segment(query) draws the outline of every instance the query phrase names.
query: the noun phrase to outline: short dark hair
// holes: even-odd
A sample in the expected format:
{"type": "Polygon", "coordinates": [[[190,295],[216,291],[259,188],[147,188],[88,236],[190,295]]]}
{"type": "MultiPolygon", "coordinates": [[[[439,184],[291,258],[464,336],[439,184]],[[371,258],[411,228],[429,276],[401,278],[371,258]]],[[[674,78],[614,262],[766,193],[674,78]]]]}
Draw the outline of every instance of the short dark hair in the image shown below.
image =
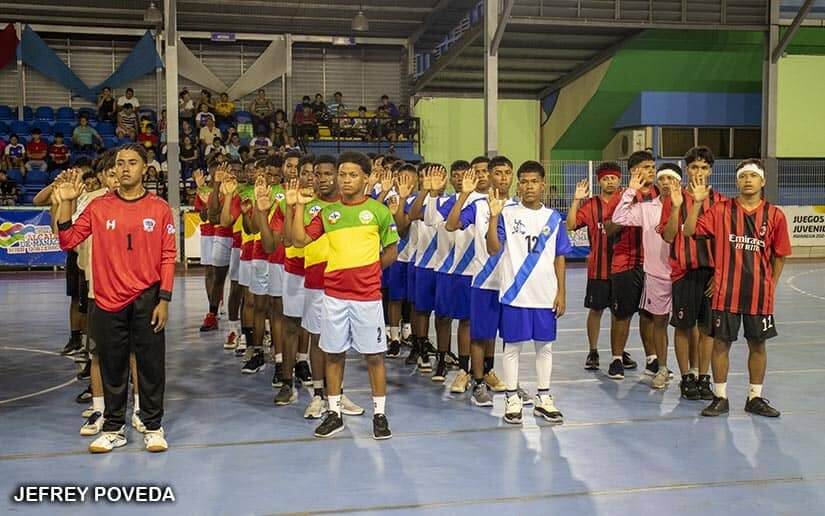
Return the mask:
{"type": "Polygon", "coordinates": [[[537,173],[543,180],[545,177],[545,170],[543,166],[537,161],[529,160],[522,163],[518,169],[517,173],[517,177],[520,179],[523,174],[528,173],[537,173]]]}
{"type": "Polygon", "coordinates": [[[270,166],[272,167],[279,168],[283,167],[283,160],[280,156],[276,155],[272,155],[264,159],[266,166],[270,166]]]}
{"type": "Polygon", "coordinates": [[[450,169],[451,172],[465,170],[469,170],[471,167],[470,163],[465,160],[456,160],[451,164],[450,169]]]}
{"type": "Polygon", "coordinates": [[[621,172],[621,168],[619,164],[615,162],[609,161],[601,163],[596,169],[595,173],[597,177],[601,173],[605,171],[616,171],[621,172]]]}
{"type": "Polygon", "coordinates": [[[391,172],[395,173],[396,172],[400,171],[403,167],[408,165],[415,169],[415,166],[408,163],[402,160],[398,160],[394,162],[393,162],[391,166],[390,167],[391,172]]]}
{"type": "Polygon", "coordinates": [[[124,110],[125,109],[132,109],[133,107],[134,106],[130,103],[128,102],[123,105],[124,110]]]}
{"type": "Polygon", "coordinates": [[[247,153],[251,151],[247,145],[242,145],[238,150],[239,154],[245,152],[247,153]]]}
{"type": "Polygon", "coordinates": [[[388,95],[385,94],[381,96],[381,100],[385,99],[389,100],[389,99],[388,95]]]}
{"type": "Polygon", "coordinates": [[[504,156],[497,156],[489,160],[488,165],[490,169],[494,168],[497,166],[501,166],[505,165],[512,169],[513,165],[511,161],[506,157],[504,156]]]}
{"type": "Polygon", "coordinates": [[[735,170],[738,174],[738,171],[747,165],[751,165],[752,164],[757,166],[763,170],[765,170],[765,166],[762,160],[758,158],[748,158],[741,161],[736,165],[735,170]]]}
{"type": "Polygon", "coordinates": [[[416,168],[413,164],[405,162],[402,162],[401,166],[399,166],[398,171],[398,173],[410,172],[414,174],[417,174],[418,172],[416,168]]]}
{"type": "Polygon", "coordinates": [[[369,174],[371,171],[371,162],[365,154],[353,151],[347,151],[340,153],[337,162],[337,166],[339,169],[341,165],[345,163],[350,163],[359,165],[362,170],[365,174],[369,174]]]}
{"type": "Polygon", "coordinates": [[[689,166],[693,161],[702,160],[708,163],[708,165],[712,166],[714,162],[714,156],[710,148],[706,146],[698,146],[690,149],[684,157],[686,166],[689,166]]]}
{"type": "Polygon", "coordinates": [[[137,153],[145,165],[147,162],[147,153],[145,147],[141,145],[134,143],[128,143],[130,144],[125,144],[117,148],[117,153],[124,151],[132,151],[137,153]]]}
{"type": "Polygon", "coordinates": [[[298,164],[298,169],[300,170],[304,165],[309,164],[314,164],[315,158],[316,157],[312,154],[306,154],[300,158],[298,164]]]}
{"type": "Polygon", "coordinates": [[[55,132],[54,136],[55,138],[59,137],[63,138],[64,136],[62,132],[58,131],[59,132],[55,132]]]}
{"type": "Polygon", "coordinates": [[[394,163],[399,160],[396,156],[392,155],[388,155],[383,157],[383,160],[382,165],[385,167],[390,166],[394,163]]]}
{"type": "Polygon", "coordinates": [[[41,135],[42,133],[40,129],[36,127],[30,131],[31,135],[41,135]]]}
{"type": "Polygon", "coordinates": [[[485,156],[476,156],[470,163],[470,165],[473,166],[480,163],[489,163],[490,159],[485,156]]]}
{"type": "Polygon", "coordinates": [[[125,90],[127,93],[130,92],[134,93],[134,91],[131,87],[129,88],[128,88],[125,90]]]}
{"type": "Polygon", "coordinates": [[[326,153],[315,158],[313,165],[316,166],[323,164],[329,164],[333,166],[333,167],[337,167],[337,162],[335,157],[326,153]]]}
{"type": "Polygon", "coordinates": [[[94,178],[97,179],[97,172],[90,170],[88,171],[83,173],[81,179],[85,182],[86,180],[94,178]]]}
{"type": "Polygon", "coordinates": [[[655,161],[655,160],[651,152],[645,150],[633,152],[628,159],[627,165],[629,170],[631,170],[639,164],[645,161],[655,161]]]}
{"type": "Polygon", "coordinates": [[[296,158],[300,160],[301,156],[302,156],[301,152],[295,150],[291,150],[284,155],[284,161],[285,161],[289,159],[296,158]]]}
{"type": "Polygon", "coordinates": [[[306,95],[302,97],[302,101],[305,100],[311,100],[311,97],[307,95],[306,95]]]}
{"type": "Polygon", "coordinates": [[[79,117],[80,120],[84,120],[84,119],[88,121],[88,116],[86,112],[82,112],[79,117]]]}
{"type": "Polygon", "coordinates": [[[422,162],[418,163],[417,168],[418,172],[420,172],[424,170],[432,164],[423,160],[422,162]]]}
{"type": "Polygon", "coordinates": [[[101,154],[96,163],[96,168],[97,172],[102,173],[109,169],[113,168],[115,165],[116,155],[116,151],[113,149],[108,149],[101,154]]]}
{"type": "Polygon", "coordinates": [[[336,91],[334,94],[334,96],[343,96],[341,92],[340,91],[336,91]]]}
{"type": "Polygon", "coordinates": [[[358,107],[358,111],[367,111],[367,109],[364,105],[358,107]]]}

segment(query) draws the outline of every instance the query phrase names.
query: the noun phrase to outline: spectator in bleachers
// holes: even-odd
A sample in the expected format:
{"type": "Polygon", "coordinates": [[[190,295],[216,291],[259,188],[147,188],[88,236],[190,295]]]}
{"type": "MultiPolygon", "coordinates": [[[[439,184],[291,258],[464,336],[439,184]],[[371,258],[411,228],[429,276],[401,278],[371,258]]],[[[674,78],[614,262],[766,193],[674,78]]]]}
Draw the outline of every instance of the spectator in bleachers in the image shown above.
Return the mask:
{"type": "Polygon", "coordinates": [[[312,103],[311,99],[308,95],[304,95],[302,99],[301,103],[296,104],[294,109],[293,116],[294,117],[299,113],[303,112],[304,106],[310,106],[310,109],[312,109],[312,103]]]}
{"type": "Polygon", "coordinates": [[[289,135],[286,144],[284,147],[284,153],[292,151],[301,151],[300,147],[295,136],[289,135]]]}
{"type": "Polygon", "coordinates": [[[159,144],[159,140],[157,134],[154,133],[154,125],[150,124],[144,127],[144,128],[138,137],[137,141],[142,145],[148,149],[155,149],[159,144]]]}
{"type": "Polygon", "coordinates": [[[13,206],[17,203],[17,198],[20,192],[16,182],[8,179],[7,172],[0,168],[0,205],[5,206],[13,206]]]}
{"type": "Polygon", "coordinates": [[[116,133],[119,138],[127,138],[134,141],[136,139],[138,131],[138,123],[137,116],[134,110],[134,106],[127,101],[118,112],[117,117],[117,122],[116,133]]]}
{"type": "Polygon", "coordinates": [[[390,117],[387,108],[383,105],[379,106],[375,118],[369,122],[369,129],[370,135],[373,139],[380,140],[384,137],[387,131],[387,122],[390,117]]]}
{"type": "Polygon", "coordinates": [[[191,177],[193,171],[197,168],[197,164],[200,157],[198,148],[194,145],[191,136],[185,136],[179,152],[179,158],[181,165],[182,175],[186,177],[191,177]]]}
{"type": "Polygon", "coordinates": [[[229,138],[226,148],[227,155],[232,159],[240,160],[240,150],[242,147],[239,134],[233,133],[229,138]]]}
{"type": "Polygon", "coordinates": [[[315,97],[311,105],[314,114],[319,123],[328,124],[331,117],[328,112],[326,104],[324,102],[322,93],[316,93],[315,97]]]}
{"type": "Polygon", "coordinates": [[[146,171],[144,174],[143,186],[148,192],[153,193],[163,198],[166,196],[166,185],[160,173],[160,167],[156,160],[154,163],[147,163],[146,167],[146,171]]]}
{"type": "Polygon", "coordinates": [[[71,154],[69,147],[64,144],[64,135],[60,132],[56,132],[54,138],[54,142],[49,147],[48,153],[50,160],[50,168],[53,170],[65,170],[69,165],[71,154]]]}
{"type": "Polygon", "coordinates": [[[193,142],[198,142],[199,136],[195,131],[192,126],[189,120],[182,120],[181,123],[180,140],[188,136],[192,139],[193,142]]]}
{"type": "Polygon", "coordinates": [[[152,149],[148,149],[146,156],[147,156],[146,160],[147,166],[153,166],[158,173],[161,169],[161,165],[157,160],[155,151],[152,149]]]}
{"type": "Polygon", "coordinates": [[[19,142],[19,138],[15,133],[10,135],[8,146],[7,144],[4,151],[4,159],[6,170],[14,169],[18,169],[22,171],[23,165],[25,159],[26,151],[25,146],[19,142]]]}
{"type": "Polygon", "coordinates": [[[165,108],[161,112],[161,116],[159,122],[158,120],[157,133],[159,134],[160,142],[164,144],[167,140],[166,136],[167,128],[167,112],[165,108]]]}
{"type": "Polygon", "coordinates": [[[214,109],[218,124],[231,122],[232,116],[235,110],[235,103],[229,100],[228,95],[226,92],[220,94],[219,100],[215,105],[214,109]]]}
{"type": "Polygon", "coordinates": [[[239,148],[239,151],[240,159],[243,163],[244,162],[250,158],[250,151],[249,147],[244,145],[239,148]]]}
{"type": "Polygon", "coordinates": [[[209,110],[209,106],[205,103],[201,103],[199,106],[199,111],[196,116],[196,122],[197,126],[201,128],[206,126],[207,120],[211,119],[215,123],[215,116],[209,110]]]}
{"type": "Polygon", "coordinates": [[[118,98],[117,105],[118,111],[124,110],[127,104],[131,104],[132,108],[136,111],[140,108],[140,103],[138,99],[134,94],[134,90],[131,88],[127,88],[124,95],[118,98]]]}
{"type": "Polygon", "coordinates": [[[279,147],[285,143],[289,128],[289,123],[287,119],[285,111],[282,109],[275,110],[273,121],[271,125],[272,129],[271,134],[271,139],[274,146],[279,147]]]}
{"type": "Polygon", "coordinates": [[[255,99],[251,102],[249,110],[252,115],[252,121],[255,127],[254,126],[255,133],[268,128],[272,116],[274,112],[274,106],[272,102],[266,98],[266,92],[262,89],[258,89],[255,99]]]}
{"type": "Polygon", "coordinates": [[[75,148],[85,151],[94,151],[97,145],[102,146],[103,142],[98,132],[88,124],[88,118],[82,115],[79,120],[79,125],[75,127],[72,136],[72,141],[75,148]]]}
{"type": "Polygon", "coordinates": [[[26,147],[27,161],[25,165],[25,170],[29,172],[34,169],[37,168],[44,172],[48,169],[47,161],[48,153],[48,143],[41,138],[41,131],[38,127],[31,130],[31,139],[26,147]]]}
{"type": "Polygon", "coordinates": [[[308,137],[317,138],[318,134],[317,120],[309,104],[304,104],[302,111],[296,114],[293,120],[293,124],[296,138],[304,138],[308,137]]]}
{"type": "Polygon", "coordinates": [[[399,118],[394,122],[394,126],[398,134],[399,140],[404,140],[411,139],[414,131],[413,124],[409,117],[409,108],[406,104],[402,104],[399,108],[399,118]]]}
{"type": "Polygon", "coordinates": [[[273,146],[271,139],[266,137],[265,133],[260,133],[250,142],[250,146],[254,155],[258,155],[261,154],[260,149],[263,149],[263,154],[265,154],[267,149],[273,146]]]}
{"type": "Polygon", "coordinates": [[[210,91],[206,89],[202,89],[200,95],[198,102],[198,104],[206,104],[211,112],[214,108],[214,104],[212,100],[212,95],[210,91]]]}
{"type": "Polygon", "coordinates": [[[390,101],[388,95],[382,95],[381,99],[381,103],[379,109],[382,107],[385,109],[389,117],[394,118],[399,118],[399,111],[395,104],[390,101]]]}
{"type": "Polygon", "coordinates": [[[343,97],[342,92],[338,91],[334,93],[334,102],[328,105],[328,111],[332,117],[338,116],[341,111],[347,112],[347,107],[343,101],[343,97]]]}
{"type": "Polygon", "coordinates": [[[221,136],[221,132],[215,125],[214,119],[208,118],[206,126],[205,126],[200,129],[199,136],[200,143],[205,147],[213,144],[214,140],[220,141],[221,136]]]}
{"type": "Polygon", "coordinates": [[[115,104],[115,99],[113,98],[111,88],[107,87],[104,87],[97,100],[98,120],[105,121],[114,122],[115,104]]]}
{"type": "Polygon", "coordinates": [[[367,108],[364,106],[359,106],[358,111],[358,117],[352,120],[350,131],[350,136],[357,138],[366,139],[368,136],[367,121],[367,108]]]}
{"type": "Polygon", "coordinates": [[[0,138],[0,169],[6,168],[5,167],[4,158],[5,154],[4,152],[6,147],[9,143],[1,137],[0,138]]]}
{"type": "Polygon", "coordinates": [[[179,96],[179,116],[182,121],[188,121],[191,125],[195,112],[195,106],[188,90],[184,89],[179,96]]]}

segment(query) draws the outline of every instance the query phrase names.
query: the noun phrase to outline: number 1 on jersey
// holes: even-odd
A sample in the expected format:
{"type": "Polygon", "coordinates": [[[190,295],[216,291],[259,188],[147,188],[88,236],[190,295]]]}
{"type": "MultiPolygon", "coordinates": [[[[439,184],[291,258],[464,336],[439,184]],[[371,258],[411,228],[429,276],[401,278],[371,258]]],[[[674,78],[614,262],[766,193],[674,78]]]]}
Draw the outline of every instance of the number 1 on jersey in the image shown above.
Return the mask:
{"type": "Polygon", "coordinates": [[[128,235],[127,233],[127,250],[131,251],[132,250],[132,236],[130,232],[128,235]]]}

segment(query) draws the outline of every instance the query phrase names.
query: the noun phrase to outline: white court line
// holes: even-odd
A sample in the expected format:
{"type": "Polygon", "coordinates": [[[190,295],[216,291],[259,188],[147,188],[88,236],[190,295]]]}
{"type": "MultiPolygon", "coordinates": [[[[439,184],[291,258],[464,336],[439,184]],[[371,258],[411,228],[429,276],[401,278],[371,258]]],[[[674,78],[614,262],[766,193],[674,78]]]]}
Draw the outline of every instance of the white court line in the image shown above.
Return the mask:
{"type": "Polygon", "coordinates": [[[804,290],[797,287],[793,284],[793,280],[798,277],[817,272],[825,271],[825,269],[822,268],[818,269],[814,269],[799,273],[792,276],[786,280],[786,283],[794,290],[804,295],[823,301],[825,301],[825,297],[810,293],[804,290]]]}
{"type": "MultiPolygon", "coordinates": [[[[12,398],[0,400],[0,405],[1,405],[37,396],[60,389],[76,382],[76,378],[73,378],[61,384],[32,393],[26,394],[12,398]]],[[[29,348],[13,347],[2,346],[0,350],[19,351],[51,355],[62,357],[59,353],[51,351],[33,349],[29,348]]],[[[72,358],[67,356],[66,358],[72,360],[72,358]]]]}

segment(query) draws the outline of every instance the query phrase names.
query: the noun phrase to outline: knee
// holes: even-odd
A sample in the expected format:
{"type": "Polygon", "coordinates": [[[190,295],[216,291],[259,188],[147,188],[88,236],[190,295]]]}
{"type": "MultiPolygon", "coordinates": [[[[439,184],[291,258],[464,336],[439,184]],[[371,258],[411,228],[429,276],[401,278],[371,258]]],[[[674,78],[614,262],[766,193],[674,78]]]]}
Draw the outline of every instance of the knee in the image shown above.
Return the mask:
{"type": "Polygon", "coordinates": [[[377,353],[375,354],[370,354],[366,355],[366,359],[368,367],[377,367],[383,364],[383,353],[377,353]]]}
{"type": "Polygon", "coordinates": [[[327,353],[326,358],[328,363],[337,364],[342,364],[345,359],[345,353],[327,353]]]}
{"type": "Polygon", "coordinates": [[[748,341],[749,351],[753,354],[766,354],[766,348],[765,341],[748,341]]]}

